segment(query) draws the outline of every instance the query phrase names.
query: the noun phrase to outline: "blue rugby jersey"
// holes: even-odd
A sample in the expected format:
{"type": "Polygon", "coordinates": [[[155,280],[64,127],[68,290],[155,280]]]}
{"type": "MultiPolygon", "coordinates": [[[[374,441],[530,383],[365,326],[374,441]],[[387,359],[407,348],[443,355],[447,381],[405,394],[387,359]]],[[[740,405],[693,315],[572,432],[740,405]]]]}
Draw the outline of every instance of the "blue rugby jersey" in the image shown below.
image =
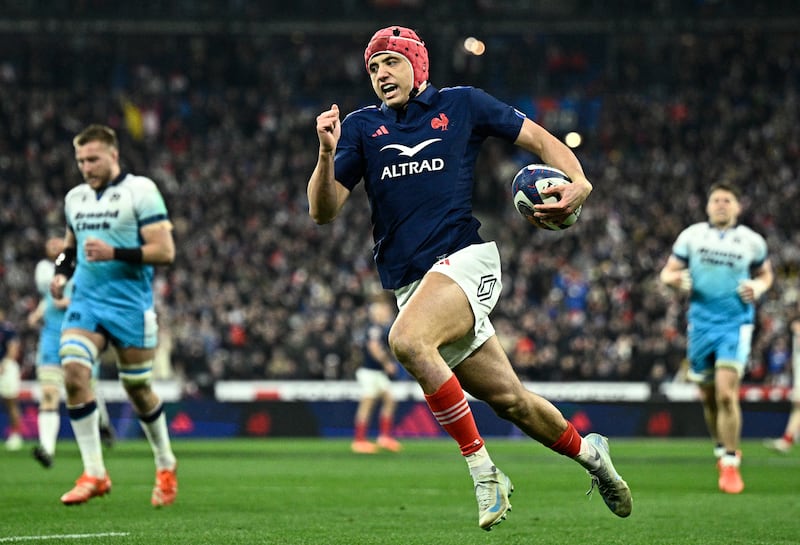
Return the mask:
{"type": "Polygon", "coordinates": [[[143,225],[168,220],[168,214],[163,198],[156,185],[151,179],[126,173],[122,173],[101,191],[96,192],[86,183],[80,184],[69,191],[65,198],[65,214],[68,226],[76,237],[77,265],[73,278],[73,298],[87,298],[103,306],[149,309],[153,305],[152,282],[155,268],[151,265],[116,260],[93,262],[85,261],[82,247],[89,236],[100,239],[115,247],[137,247],[143,244],[139,231],[143,225]]]}
{"type": "Polygon", "coordinates": [[[361,366],[362,368],[385,371],[384,367],[371,353],[368,347],[371,341],[380,341],[388,351],[389,343],[388,339],[389,335],[390,327],[374,322],[370,322],[367,328],[364,341],[362,345],[363,360],[361,366]]]}
{"type": "Polygon", "coordinates": [[[406,110],[396,111],[383,105],[367,107],[353,112],[345,117],[335,157],[335,179],[351,190],[363,179],[371,207],[374,243],[373,255],[384,289],[396,289],[419,279],[440,259],[473,243],[483,242],[478,233],[480,224],[472,212],[474,166],[482,143],[490,135],[513,142],[518,138],[525,115],[476,87],[459,87],[437,89],[430,85],[418,96],[411,100],[406,110]]]}
{"type": "Polygon", "coordinates": [[[753,323],[755,312],[754,305],[743,302],[736,291],[740,282],[751,278],[751,270],[762,265],[767,258],[767,244],[763,237],[748,227],[741,224],[723,231],[706,222],[690,225],[680,233],[673,246],[673,255],[687,264],[692,278],[692,290],[687,318],[694,327],[704,329],[719,324],[746,324],[753,323]]]}

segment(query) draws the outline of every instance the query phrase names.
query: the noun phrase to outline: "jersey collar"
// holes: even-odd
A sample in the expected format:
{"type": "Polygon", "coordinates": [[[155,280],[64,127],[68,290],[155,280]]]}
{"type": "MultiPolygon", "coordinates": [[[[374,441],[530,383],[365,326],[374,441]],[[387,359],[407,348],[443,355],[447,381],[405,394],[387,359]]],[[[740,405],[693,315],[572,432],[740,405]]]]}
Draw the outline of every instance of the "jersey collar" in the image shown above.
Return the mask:
{"type": "Polygon", "coordinates": [[[107,185],[98,190],[95,190],[97,199],[100,199],[104,193],[107,189],[120,183],[128,174],[128,173],[124,171],[120,171],[120,174],[109,182],[107,185]]]}
{"type": "Polygon", "coordinates": [[[423,91],[423,92],[411,99],[408,103],[406,108],[402,110],[395,110],[382,103],[380,107],[383,114],[398,122],[408,121],[412,119],[417,115],[429,109],[435,101],[438,96],[438,90],[429,83],[423,91]]]}
{"type": "Polygon", "coordinates": [[[721,228],[713,224],[712,222],[708,221],[707,223],[711,229],[717,232],[723,237],[726,233],[735,231],[739,225],[738,221],[735,223],[725,228],[721,228]]]}
{"type": "Polygon", "coordinates": [[[108,185],[109,187],[115,185],[119,184],[128,174],[126,171],[121,170],[119,175],[117,177],[110,181],[108,185]]]}

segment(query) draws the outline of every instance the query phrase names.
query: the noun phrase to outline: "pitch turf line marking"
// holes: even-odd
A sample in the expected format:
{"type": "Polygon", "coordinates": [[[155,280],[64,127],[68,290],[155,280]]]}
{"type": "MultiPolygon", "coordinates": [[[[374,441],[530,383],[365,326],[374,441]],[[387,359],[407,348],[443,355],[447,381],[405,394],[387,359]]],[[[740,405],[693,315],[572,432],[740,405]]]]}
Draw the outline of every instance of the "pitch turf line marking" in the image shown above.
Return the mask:
{"type": "Polygon", "coordinates": [[[0,538],[0,543],[5,542],[11,542],[34,541],[56,539],[78,539],[85,538],[108,537],[124,537],[130,535],[128,532],[109,532],[107,533],[83,534],[69,534],[53,535],[31,536],[16,536],[0,538]]]}

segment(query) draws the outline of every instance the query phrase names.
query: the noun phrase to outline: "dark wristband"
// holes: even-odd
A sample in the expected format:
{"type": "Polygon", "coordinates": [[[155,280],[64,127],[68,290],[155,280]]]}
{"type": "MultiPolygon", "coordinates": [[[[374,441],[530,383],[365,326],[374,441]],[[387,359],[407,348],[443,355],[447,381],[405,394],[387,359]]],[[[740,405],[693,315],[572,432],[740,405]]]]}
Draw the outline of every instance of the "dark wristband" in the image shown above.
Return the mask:
{"type": "Polygon", "coordinates": [[[71,278],[74,272],[76,265],[76,257],[77,253],[75,248],[71,247],[66,247],[57,257],[55,261],[55,274],[60,274],[66,276],[67,278],[71,278]]]}
{"type": "Polygon", "coordinates": [[[114,259],[117,260],[132,263],[142,263],[143,257],[142,247],[124,248],[114,247],[114,259]]]}

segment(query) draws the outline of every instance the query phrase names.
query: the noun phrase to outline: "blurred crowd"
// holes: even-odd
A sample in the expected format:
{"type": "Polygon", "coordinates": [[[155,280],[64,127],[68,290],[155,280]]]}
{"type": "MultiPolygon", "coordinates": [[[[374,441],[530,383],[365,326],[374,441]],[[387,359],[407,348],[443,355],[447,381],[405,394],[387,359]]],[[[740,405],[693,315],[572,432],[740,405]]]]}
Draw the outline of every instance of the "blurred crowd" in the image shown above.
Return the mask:
{"type": "MultiPolygon", "coordinates": [[[[45,237],[64,234],[63,196],[79,179],[70,138],[90,122],[106,123],[118,130],[123,167],[158,181],[174,223],[178,257],[173,267],[157,269],[157,304],[162,337],[161,376],[182,379],[187,397],[209,395],[216,381],[263,379],[350,379],[357,366],[368,301],[382,292],[372,261],[368,203],[359,186],[337,222],[318,227],[308,218],[305,185],[317,159],[316,115],[335,101],[344,112],[374,102],[361,55],[368,32],[319,33],[134,35],[85,32],[78,34],[0,34],[0,279],[0,303],[23,333],[26,377],[31,379],[37,334],[23,319],[39,302],[32,277],[36,262],[43,257],[45,237]]],[[[471,56],[449,37],[419,27],[431,50],[431,82],[438,87],[460,84],[476,85],[519,107],[558,135],[575,130],[584,138],[576,151],[595,187],[577,225],[561,233],[541,231],[526,223],[512,208],[509,186],[516,170],[538,159],[491,140],[478,161],[476,208],[485,238],[497,239],[504,262],[504,295],[491,318],[520,375],[527,380],[663,381],[681,376],[685,347],[685,299],[662,288],[656,278],[680,229],[705,218],[705,191],[713,181],[724,180],[741,185],[745,196],[743,221],[768,238],[777,283],[759,307],[757,332],[747,381],[787,381],[788,322],[797,316],[800,233],[795,207],[800,189],[800,43],[797,32],[738,31],[525,36],[511,33],[488,36],[485,56],[471,56]]],[[[103,376],[114,377],[113,365],[104,365],[103,376]]]]}
{"type": "Polygon", "coordinates": [[[321,3],[316,0],[296,0],[290,3],[262,2],[250,0],[143,0],[136,2],[121,3],[111,0],[0,0],[0,12],[7,18],[37,18],[48,17],[52,19],[76,18],[86,21],[106,20],[193,21],[240,21],[287,20],[294,22],[312,17],[318,20],[375,21],[376,17],[398,16],[429,17],[437,15],[470,23],[474,18],[507,20],[522,16],[564,20],[640,17],[703,17],[707,18],[780,15],[797,11],[794,0],[681,0],[616,0],[613,5],[599,0],[567,0],[530,2],[523,0],[342,0],[338,2],[321,3]]]}

